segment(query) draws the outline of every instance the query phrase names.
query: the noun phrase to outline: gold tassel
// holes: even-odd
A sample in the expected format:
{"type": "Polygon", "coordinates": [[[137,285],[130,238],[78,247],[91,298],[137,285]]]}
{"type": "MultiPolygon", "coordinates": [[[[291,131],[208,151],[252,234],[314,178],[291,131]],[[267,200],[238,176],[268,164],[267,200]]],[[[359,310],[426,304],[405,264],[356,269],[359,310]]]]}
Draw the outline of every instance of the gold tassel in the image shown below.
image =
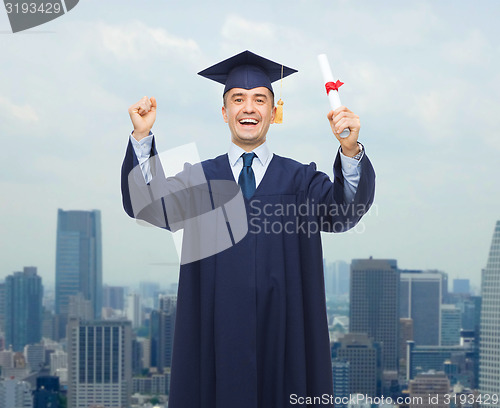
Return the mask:
{"type": "Polygon", "coordinates": [[[284,103],[280,98],[277,103],[274,121],[274,123],[278,124],[282,124],[283,122],[283,105],[284,103]]]}
{"type": "Polygon", "coordinates": [[[284,102],[281,99],[282,86],[283,74],[283,66],[282,64],[281,71],[280,90],[280,98],[277,103],[275,115],[274,123],[278,124],[282,124],[283,122],[283,106],[284,102]]]}

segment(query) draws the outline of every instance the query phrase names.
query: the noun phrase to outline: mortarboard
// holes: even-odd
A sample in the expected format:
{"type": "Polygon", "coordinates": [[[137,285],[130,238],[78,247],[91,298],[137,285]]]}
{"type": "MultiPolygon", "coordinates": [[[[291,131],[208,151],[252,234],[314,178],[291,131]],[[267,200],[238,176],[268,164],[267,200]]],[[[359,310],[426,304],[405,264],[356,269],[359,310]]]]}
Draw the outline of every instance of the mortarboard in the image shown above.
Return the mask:
{"type": "MultiPolygon", "coordinates": [[[[298,71],[262,57],[247,50],[214,65],[197,74],[225,85],[224,94],[230,89],[235,88],[252,89],[258,87],[266,87],[274,94],[271,83],[298,71]]],[[[283,103],[280,98],[276,112],[275,123],[282,123],[283,103]]]]}
{"type": "Polygon", "coordinates": [[[247,50],[214,65],[197,74],[225,85],[224,94],[230,89],[235,88],[251,89],[262,86],[267,88],[274,94],[271,83],[298,71],[262,57],[247,50]]]}

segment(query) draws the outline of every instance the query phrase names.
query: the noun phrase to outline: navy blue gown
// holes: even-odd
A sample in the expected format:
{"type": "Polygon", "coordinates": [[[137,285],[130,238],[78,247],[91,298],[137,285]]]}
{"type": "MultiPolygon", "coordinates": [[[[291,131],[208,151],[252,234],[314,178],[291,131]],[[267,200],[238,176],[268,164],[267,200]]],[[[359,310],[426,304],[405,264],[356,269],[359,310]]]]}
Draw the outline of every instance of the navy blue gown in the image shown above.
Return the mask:
{"type": "MultiPolygon", "coordinates": [[[[305,165],[291,159],[274,155],[264,176],[253,197],[246,201],[249,232],[240,242],[224,251],[201,260],[182,265],[180,271],[169,402],[169,408],[272,408],[308,406],[291,403],[291,398],[332,396],[333,392],[332,372],[326,310],[321,236],[313,225],[319,226],[322,231],[341,232],[354,226],[368,209],[374,198],[375,173],[366,153],[360,161],[361,177],[353,203],[344,206],[343,179],[339,154],[334,163],[334,183],[325,173],[317,171],[314,163],[305,165]],[[278,211],[284,208],[296,208],[301,204],[307,205],[310,211],[278,211]],[[265,233],[265,226],[274,227],[277,232],[265,233]],[[279,225],[287,225],[286,231],[279,232],[279,225]],[[312,204],[322,204],[313,210],[312,204]]],[[[207,180],[234,180],[227,154],[201,163],[207,180]]],[[[138,162],[130,142],[122,167],[122,190],[124,209],[133,217],[127,175],[138,162]]]]}

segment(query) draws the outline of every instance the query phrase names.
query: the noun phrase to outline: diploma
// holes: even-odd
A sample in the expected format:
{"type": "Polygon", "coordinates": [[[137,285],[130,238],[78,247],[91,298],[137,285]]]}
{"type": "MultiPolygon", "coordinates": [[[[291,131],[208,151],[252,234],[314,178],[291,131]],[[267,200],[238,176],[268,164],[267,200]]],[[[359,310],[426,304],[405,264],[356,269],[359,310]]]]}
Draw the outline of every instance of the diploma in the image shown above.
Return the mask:
{"type": "MultiPolygon", "coordinates": [[[[323,54],[318,55],[318,59],[323,76],[324,81],[326,90],[330,103],[332,110],[336,109],[342,105],[340,99],[338,92],[338,89],[343,83],[339,81],[340,80],[335,81],[326,55],[323,54]]],[[[339,136],[343,138],[350,136],[350,131],[347,127],[339,136]]]]}

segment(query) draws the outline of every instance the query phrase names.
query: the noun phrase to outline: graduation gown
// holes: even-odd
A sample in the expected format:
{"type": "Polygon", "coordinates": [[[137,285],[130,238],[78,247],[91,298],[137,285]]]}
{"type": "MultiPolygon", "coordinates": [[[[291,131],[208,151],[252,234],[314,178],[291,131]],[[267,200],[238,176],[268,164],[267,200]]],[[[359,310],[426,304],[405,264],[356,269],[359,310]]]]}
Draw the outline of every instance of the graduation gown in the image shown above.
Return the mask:
{"type": "MultiPolygon", "coordinates": [[[[361,176],[353,204],[343,205],[343,179],[339,153],[334,164],[334,183],[325,173],[317,171],[314,162],[308,165],[274,154],[261,182],[250,200],[245,199],[249,231],[243,239],[224,251],[200,260],[182,265],[180,270],[171,373],[169,408],[272,408],[310,406],[296,403],[302,397],[330,398],[333,393],[331,358],[325,296],[322,249],[320,231],[341,232],[354,226],[373,202],[375,173],[366,154],[360,159],[361,176]],[[302,211],[293,211],[301,205],[302,211]]],[[[202,162],[206,180],[234,180],[227,154],[202,162]]],[[[127,178],[129,173],[138,163],[130,141],[122,167],[122,189],[124,209],[133,217],[127,178]]],[[[334,406],[323,401],[321,407],[334,406]]]]}

